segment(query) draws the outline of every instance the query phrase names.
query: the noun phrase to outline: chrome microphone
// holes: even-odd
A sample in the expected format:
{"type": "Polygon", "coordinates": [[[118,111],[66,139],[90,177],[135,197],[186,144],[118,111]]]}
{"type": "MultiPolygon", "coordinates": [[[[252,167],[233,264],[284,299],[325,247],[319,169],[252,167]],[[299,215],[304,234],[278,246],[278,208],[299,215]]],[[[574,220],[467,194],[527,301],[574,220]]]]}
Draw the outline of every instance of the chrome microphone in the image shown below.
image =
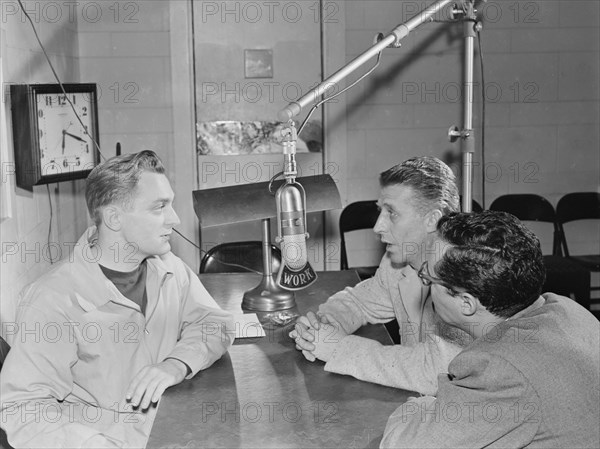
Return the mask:
{"type": "Polygon", "coordinates": [[[277,278],[277,283],[280,287],[291,290],[297,290],[306,287],[314,282],[317,277],[308,260],[306,241],[309,235],[306,231],[306,196],[304,188],[295,179],[297,175],[297,168],[295,159],[297,134],[292,120],[289,124],[289,131],[283,143],[284,163],[284,175],[286,182],[276,191],[276,198],[278,233],[276,240],[281,246],[283,260],[277,278]]]}
{"type": "Polygon", "coordinates": [[[302,269],[308,262],[306,246],[306,240],[308,236],[306,229],[305,192],[301,184],[294,181],[287,182],[278,189],[276,193],[277,215],[278,230],[281,234],[276,238],[280,241],[283,260],[288,267],[295,271],[302,269]]]}

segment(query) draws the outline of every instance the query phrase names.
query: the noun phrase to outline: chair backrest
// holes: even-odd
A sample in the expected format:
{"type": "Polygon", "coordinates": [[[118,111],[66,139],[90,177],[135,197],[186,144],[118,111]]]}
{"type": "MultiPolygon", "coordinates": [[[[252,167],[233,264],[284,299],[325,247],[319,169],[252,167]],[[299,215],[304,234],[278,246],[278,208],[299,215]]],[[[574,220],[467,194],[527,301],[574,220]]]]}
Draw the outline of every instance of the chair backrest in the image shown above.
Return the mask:
{"type": "MultiPolygon", "coordinates": [[[[246,272],[250,271],[263,272],[263,245],[261,241],[241,241],[239,242],[231,242],[219,244],[208,250],[202,259],[200,267],[200,273],[219,273],[246,272]]],[[[271,243],[272,265],[272,269],[275,274],[281,266],[282,257],[280,248],[271,243]]]]}
{"type": "Polygon", "coordinates": [[[561,197],[557,205],[557,218],[560,223],[564,223],[577,220],[586,219],[600,219],[600,193],[596,192],[573,192],[565,195],[561,197]]]}
{"type": "Polygon", "coordinates": [[[556,212],[557,220],[561,229],[562,244],[565,255],[569,257],[569,251],[567,245],[566,238],[562,224],[574,221],[588,219],[600,219],[600,193],[596,192],[575,192],[567,194],[560,198],[557,205],[556,212]]]}
{"type": "Polygon", "coordinates": [[[343,209],[339,219],[339,228],[341,240],[341,248],[340,267],[343,271],[348,269],[348,262],[345,237],[346,232],[364,229],[372,229],[375,225],[379,215],[379,211],[376,200],[354,202],[349,204],[343,209]]]}
{"type": "Polygon", "coordinates": [[[490,206],[490,210],[501,211],[507,212],[524,221],[537,221],[555,223],[556,219],[556,214],[554,208],[550,202],[540,195],[534,194],[509,194],[501,196],[494,200],[490,206]]]}
{"type": "Polygon", "coordinates": [[[515,216],[522,221],[530,221],[547,222],[553,224],[553,255],[561,255],[560,244],[561,239],[560,234],[560,229],[557,222],[555,209],[549,201],[540,195],[534,194],[509,194],[498,197],[490,206],[490,210],[507,212],[515,216]]]}

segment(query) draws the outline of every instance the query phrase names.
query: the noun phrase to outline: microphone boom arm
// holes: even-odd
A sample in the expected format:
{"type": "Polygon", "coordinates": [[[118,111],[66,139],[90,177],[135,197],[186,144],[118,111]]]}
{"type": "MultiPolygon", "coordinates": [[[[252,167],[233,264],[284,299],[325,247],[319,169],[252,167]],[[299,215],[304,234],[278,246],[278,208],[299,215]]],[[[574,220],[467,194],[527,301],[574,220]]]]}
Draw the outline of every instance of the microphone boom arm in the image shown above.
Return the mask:
{"type": "Polygon", "coordinates": [[[389,46],[396,47],[400,47],[400,41],[410,33],[414,29],[431,19],[430,18],[453,0],[439,0],[406,22],[397,26],[391,32],[349,63],[332,75],[320,83],[306,94],[297,100],[288,104],[285,108],[279,111],[278,118],[282,121],[286,122],[299,114],[302,108],[315,101],[329,89],[337,84],[379,53],[389,46]]]}

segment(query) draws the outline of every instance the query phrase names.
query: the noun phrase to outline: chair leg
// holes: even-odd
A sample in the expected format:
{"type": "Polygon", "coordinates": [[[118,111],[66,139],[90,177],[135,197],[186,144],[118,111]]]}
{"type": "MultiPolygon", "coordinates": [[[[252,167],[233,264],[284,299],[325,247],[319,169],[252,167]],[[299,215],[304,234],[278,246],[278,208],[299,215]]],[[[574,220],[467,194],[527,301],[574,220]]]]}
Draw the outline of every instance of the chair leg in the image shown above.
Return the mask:
{"type": "Polygon", "coordinates": [[[585,276],[584,282],[577,283],[574,294],[576,301],[588,310],[592,309],[591,308],[591,275],[589,271],[587,271],[585,276]]]}

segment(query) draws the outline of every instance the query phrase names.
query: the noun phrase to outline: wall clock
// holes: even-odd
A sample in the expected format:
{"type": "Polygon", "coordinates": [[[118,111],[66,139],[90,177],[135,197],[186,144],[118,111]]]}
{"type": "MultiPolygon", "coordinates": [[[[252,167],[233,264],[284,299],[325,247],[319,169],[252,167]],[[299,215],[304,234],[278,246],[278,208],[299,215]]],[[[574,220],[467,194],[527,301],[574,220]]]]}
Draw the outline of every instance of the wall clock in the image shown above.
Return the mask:
{"type": "Polygon", "coordinates": [[[31,84],[27,85],[11,85],[11,100],[16,179],[18,186],[32,190],[32,186],[77,179],[85,178],[94,166],[99,163],[99,154],[93,141],[99,143],[96,84],[63,84],[66,95],[58,84],[31,84]],[[76,117],[74,109],[81,120],[76,117]]]}

